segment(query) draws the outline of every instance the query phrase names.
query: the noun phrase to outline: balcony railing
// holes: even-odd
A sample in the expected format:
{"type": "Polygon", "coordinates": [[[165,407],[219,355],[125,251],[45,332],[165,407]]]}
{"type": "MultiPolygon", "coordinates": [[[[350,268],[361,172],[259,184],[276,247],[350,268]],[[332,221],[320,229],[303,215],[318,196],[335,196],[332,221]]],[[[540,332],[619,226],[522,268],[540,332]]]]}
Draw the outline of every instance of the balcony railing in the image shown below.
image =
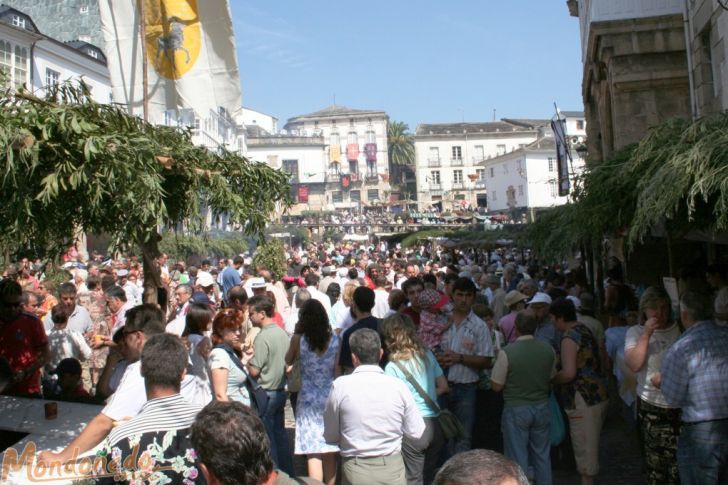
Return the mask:
{"type": "Polygon", "coordinates": [[[485,180],[477,180],[475,183],[475,188],[478,189],[484,189],[486,188],[486,184],[485,180]]]}
{"type": "Polygon", "coordinates": [[[430,191],[441,190],[442,188],[441,184],[439,183],[430,183],[429,185],[430,191]]]}
{"type": "Polygon", "coordinates": [[[461,158],[451,158],[451,166],[463,166],[463,159],[461,158]]]}
{"type": "Polygon", "coordinates": [[[428,161],[428,167],[440,167],[441,165],[441,161],[439,157],[435,157],[437,158],[429,158],[428,161]]]}
{"type": "Polygon", "coordinates": [[[485,155],[475,155],[477,156],[473,156],[472,159],[473,164],[477,164],[485,161],[486,159],[485,155]]]}
{"type": "Polygon", "coordinates": [[[365,177],[365,182],[368,184],[375,184],[377,183],[379,178],[377,174],[378,173],[367,173],[365,177]]]}
{"type": "Polygon", "coordinates": [[[463,189],[464,187],[464,186],[463,182],[453,182],[452,186],[454,190],[455,189],[463,189]]]}
{"type": "Polygon", "coordinates": [[[337,172],[328,172],[326,176],[326,181],[329,182],[339,182],[341,179],[341,174],[337,172]]]}

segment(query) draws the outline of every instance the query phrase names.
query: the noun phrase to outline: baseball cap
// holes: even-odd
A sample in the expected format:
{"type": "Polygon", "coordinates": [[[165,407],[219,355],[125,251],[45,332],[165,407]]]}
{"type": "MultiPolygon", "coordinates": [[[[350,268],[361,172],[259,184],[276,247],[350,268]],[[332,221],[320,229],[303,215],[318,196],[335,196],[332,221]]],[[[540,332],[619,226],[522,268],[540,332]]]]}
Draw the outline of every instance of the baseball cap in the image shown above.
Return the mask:
{"type": "Polygon", "coordinates": [[[213,286],[215,283],[212,277],[209,273],[204,272],[201,274],[199,274],[196,280],[196,285],[197,285],[201,287],[206,287],[213,286]]]}
{"type": "Polygon", "coordinates": [[[250,285],[252,289],[257,289],[264,288],[266,287],[266,283],[263,277],[256,277],[251,279],[251,283],[250,285]]]}
{"type": "Polygon", "coordinates": [[[551,297],[547,294],[543,292],[537,292],[528,303],[530,306],[530,304],[539,303],[544,303],[550,305],[551,305],[552,301],[551,297]]]}

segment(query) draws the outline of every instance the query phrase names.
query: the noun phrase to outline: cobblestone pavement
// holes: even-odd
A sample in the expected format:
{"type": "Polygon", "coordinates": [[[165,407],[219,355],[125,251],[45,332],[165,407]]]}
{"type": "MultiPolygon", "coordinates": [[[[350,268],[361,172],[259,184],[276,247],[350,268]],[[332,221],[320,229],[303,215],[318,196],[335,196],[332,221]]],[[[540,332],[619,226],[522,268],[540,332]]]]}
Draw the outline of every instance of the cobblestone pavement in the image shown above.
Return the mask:
{"type": "MultiPolygon", "coordinates": [[[[610,416],[605,423],[601,436],[600,447],[600,473],[595,482],[598,485],[641,485],[645,483],[641,462],[639,448],[635,432],[626,423],[623,419],[615,416],[610,416]]],[[[581,482],[578,473],[574,470],[553,469],[553,485],[577,485],[581,482]]],[[[292,453],[294,450],[294,437],[295,421],[290,405],[286,405],[285,424],[288,432],[292,453]]],[[[303,476],[307,474],[306,462],[304,456],[294,456],[294,465],[299,476],[303,476]]]]}

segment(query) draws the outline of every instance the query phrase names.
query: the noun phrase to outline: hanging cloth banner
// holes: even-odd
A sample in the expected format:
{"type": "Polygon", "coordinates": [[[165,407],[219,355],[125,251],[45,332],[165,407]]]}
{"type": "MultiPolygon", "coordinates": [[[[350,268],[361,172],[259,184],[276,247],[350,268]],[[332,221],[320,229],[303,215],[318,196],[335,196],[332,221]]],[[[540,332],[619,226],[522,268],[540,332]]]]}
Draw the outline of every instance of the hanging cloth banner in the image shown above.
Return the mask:
{"type": "Polygon", "coordinates": [[[348,144],[347,147],[347,160],[352,161],[357,161],[359,156],[359,145],[355,143],[356,144],[348,144]]]}
{"type": "Polygon", "coordinates": [[[366,161],[376,161],[377,159],[377,147],[376,143],[367,143],[365,146],[365,151],[366,161]]]}
{"type": "Polygon", "coordinates": [[[149,103],[149,122],[163,125],[169,118],[169,111],[174,111],[178,120],[184,115],[183,111],[193,110],[196,116],[204,120],[220,113],[222,108],[229,114],[241,108],[241,93],[234,34],[227,0],[99,0],[99,7],[114,101],[127,106],[130,114],[141,116],[143,112],[145,88],[143,82],[142,31],[145,35],[144,43],[148,78],[146,90],[149,103]],[[139,28],[142,8],[145,22],[144,29],[139,28]]]}

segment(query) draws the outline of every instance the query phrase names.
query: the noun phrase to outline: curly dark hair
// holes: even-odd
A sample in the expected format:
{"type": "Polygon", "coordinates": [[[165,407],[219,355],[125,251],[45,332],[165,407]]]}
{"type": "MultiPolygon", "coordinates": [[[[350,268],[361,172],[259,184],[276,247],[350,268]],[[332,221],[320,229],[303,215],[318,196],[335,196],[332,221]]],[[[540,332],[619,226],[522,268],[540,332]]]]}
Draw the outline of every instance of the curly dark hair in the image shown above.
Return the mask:
{"type": "Polygon", "coordinates": [[[304,303],[299,312],[299,319],[295,331],[305,337],[311,350],[318,352],[324,352],[328,347],[332,332],[327,313],[324,307],[318,300],[310,299],[304,303]]]}
{"type": "Polygon", "coordinates": [[[264,482],[273,470],[273,464],[270,455],[270,445],[263,423],[251,409],[239,402],[234,401],[228,402],[213,401],[199,412],[191,429],[191,441],[199,459],[222,485],[257,485],[264,482]]]}

